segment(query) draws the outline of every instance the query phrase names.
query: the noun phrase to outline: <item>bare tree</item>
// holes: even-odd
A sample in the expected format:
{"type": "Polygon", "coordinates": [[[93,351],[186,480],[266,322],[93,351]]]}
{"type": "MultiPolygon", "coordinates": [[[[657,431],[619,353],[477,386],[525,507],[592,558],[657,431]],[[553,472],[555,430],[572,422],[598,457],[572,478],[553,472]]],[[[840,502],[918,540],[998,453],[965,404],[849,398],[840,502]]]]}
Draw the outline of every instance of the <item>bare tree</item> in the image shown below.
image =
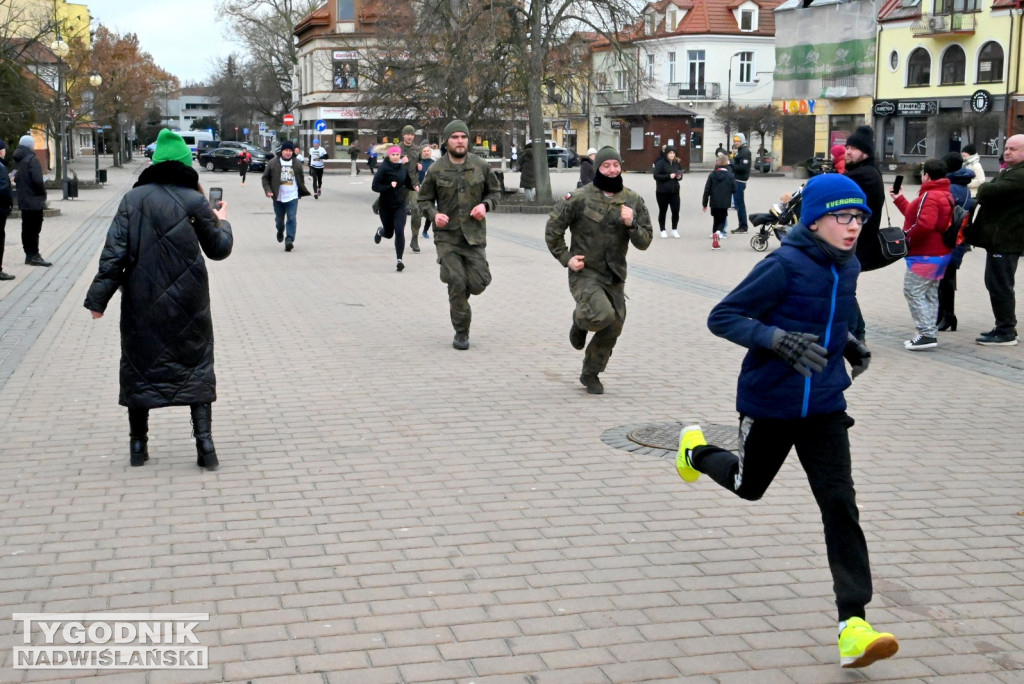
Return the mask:
{"type": "Polygon", "coordinates": [[[275,118],[293,109],[296,104],[293,97],[293,77],[297,62],[297,50],[293,34],[294,27],[320,4],[319,0],[221,0],[217,7],[244,47],[246,60],[235,59],[234,69],[236,74],[244,74],[247,86],[246,99],[252,109],[270,118],[275,118]]]}

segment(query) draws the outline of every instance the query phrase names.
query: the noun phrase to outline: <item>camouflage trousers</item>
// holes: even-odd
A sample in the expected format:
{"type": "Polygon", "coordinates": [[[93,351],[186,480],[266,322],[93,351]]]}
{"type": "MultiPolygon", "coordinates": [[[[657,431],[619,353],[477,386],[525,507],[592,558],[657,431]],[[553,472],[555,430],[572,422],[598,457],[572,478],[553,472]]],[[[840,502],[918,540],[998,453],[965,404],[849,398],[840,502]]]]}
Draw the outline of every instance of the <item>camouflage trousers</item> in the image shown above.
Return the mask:
{"type": "Polygon", "coordinates": [[[573,320],[576,326],[594,333],[585,350],[582,373],[595,375],[604,372],[618,338],[622,331],[626,313],[624,283],[606,284],[591,278],[570,273],[570,291],[576,302],[573,320]]]}
{"type": "Polygon", "coordinates": [[[419,238],[422,222],[422,215],[418,205],[418,192],[410,189],[408,192],[407,206],[410,207],[411,239],[409,245],[413,251],[419,251],[419,238]]]}
{"type": "Polygon", "coordinates": [[[472,317],[469,296],[481,294],[491,282],[491,277],[484,247],[471,246],[467,243],[457,244],[435,241],[437,256],[437,262],[440,266],[440,280],[448,285],[451,321],[455,332],[469,332],[472,317]]]}

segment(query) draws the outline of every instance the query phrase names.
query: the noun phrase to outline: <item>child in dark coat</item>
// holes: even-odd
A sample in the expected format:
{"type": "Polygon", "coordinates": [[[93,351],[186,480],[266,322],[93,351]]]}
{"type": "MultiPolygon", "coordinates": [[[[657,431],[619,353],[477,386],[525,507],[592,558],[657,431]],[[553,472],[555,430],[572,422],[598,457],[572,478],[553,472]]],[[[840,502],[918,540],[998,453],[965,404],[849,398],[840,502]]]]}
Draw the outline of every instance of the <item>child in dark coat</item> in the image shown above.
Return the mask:
{"type": "Polygon", "coordinates": [[[716,167],[710,172],[706,182],[702,201],[703,211],[707,212],[709,205],[713,219],[713,226],[712,235],[718,235],[719,239],[725,239],[725,233],[727,216],[735,188],[735,181],[726,155],[722,154],[716,157],[716,167]]]}
{"type": "Polygon", "coordinates": [[[848,430],[855,423],[846,412],[844,392],[851,382],[843,360],[850,360],[855,378],[867,368],[871,353],[850,333],[857,320],[856,283],[860,268],[854,249],[861,227],[870,215],[865,195],[853,180],[837,174],[825,174],[809,179],[802,193],[802,220],[784,237],[781,247],[758,263],[746,278],[712,310],[707,323],[713,333],[749,350],[742,364],[737,393],[740,447],[736,453],[707,443],[699,425],[683,428],[676,467],[681,478],[693,483],[704,473],[725,489],[748,501],[761,499],[794,446],[822,515],[829,568],[833,578],[839,622],[838,643],[842,667],[862,667],[895,654],[899,646],[892,634],[875,632],[865,620],[866,607],[873,595],[866,540],[860,526],[854,488],[848,430]]]}

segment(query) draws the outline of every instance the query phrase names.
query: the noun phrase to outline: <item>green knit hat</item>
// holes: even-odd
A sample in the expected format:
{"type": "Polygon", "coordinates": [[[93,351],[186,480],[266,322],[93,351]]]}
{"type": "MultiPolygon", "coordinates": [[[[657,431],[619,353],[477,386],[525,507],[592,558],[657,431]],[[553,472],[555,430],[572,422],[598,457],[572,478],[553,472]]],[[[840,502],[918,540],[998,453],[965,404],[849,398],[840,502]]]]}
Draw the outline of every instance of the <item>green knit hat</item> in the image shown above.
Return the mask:
{"type": "Polygon", "coordinates": [[[180,135],[168,129],[162,129],[158,136],[156,146],[152,158],[153,164],[169,161],[178,161],[187,166],[191,166],[193,161],[192,152],[180,135]]]}
{"type": "Polygon", "coordinates": [[[459,132],[465,133],[468,137],[469,133],[469,129],[465,122],[456,119],[450,122],[445,128],[443,134],[443,141],[447,141],[454,133],[459,132]]]}
{"type": "Polygon", "coordinates": [[[622,163],[622,159],[618,151],[614,148],[610,146],[603,146],[597,153],[595,159],[595,166],[599,168],[603,162],[613,159],[622,163]]]}
{"type": "Polygon", "coordinates": [[[411,134],[415,136],[415,128],[411,125],[406,125],[402,130],[402,136],[411,134]]]}

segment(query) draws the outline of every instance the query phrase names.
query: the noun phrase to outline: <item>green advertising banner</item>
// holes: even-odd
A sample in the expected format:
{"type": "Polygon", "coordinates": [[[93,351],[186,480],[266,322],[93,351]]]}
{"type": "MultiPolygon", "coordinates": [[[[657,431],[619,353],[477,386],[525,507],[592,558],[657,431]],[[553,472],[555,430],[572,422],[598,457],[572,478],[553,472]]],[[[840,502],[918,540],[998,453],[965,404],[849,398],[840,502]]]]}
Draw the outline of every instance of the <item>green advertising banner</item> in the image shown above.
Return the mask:
{"type": "Polygon", "coordinates": [[[872,38],[848,40],[836,43],[825,43],[776,48],[776,62],[774,76],[776,81],[816,79],[831,76],[873,75],[875,67],[876,41],[872,38]]]}

